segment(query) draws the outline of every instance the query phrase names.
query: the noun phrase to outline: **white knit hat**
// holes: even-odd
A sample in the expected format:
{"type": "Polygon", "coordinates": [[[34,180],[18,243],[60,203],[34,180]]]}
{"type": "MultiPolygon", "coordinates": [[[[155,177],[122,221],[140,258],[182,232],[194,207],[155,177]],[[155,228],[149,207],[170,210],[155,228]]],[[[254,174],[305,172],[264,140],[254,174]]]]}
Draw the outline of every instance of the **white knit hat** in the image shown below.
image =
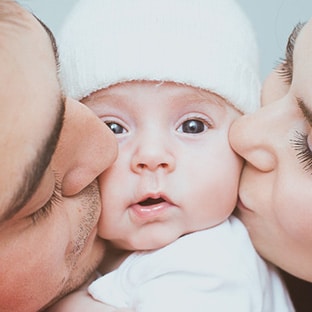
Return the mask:
{"type": "Polygon", "coordinates": [[[205,89],[218,94],[229,101],[242,112],[247,113],[254,111],[259,106],[260,92],[260,85],[258,71],[258,50],[254,32],[248,19],[234,0],[80,0],[68,17],[60,34],[59,43],[60,65],[60,77],[66,95],[77,99],[81,99],[93,92],[120,82],[136,80],[171,81],[205,89]]]}

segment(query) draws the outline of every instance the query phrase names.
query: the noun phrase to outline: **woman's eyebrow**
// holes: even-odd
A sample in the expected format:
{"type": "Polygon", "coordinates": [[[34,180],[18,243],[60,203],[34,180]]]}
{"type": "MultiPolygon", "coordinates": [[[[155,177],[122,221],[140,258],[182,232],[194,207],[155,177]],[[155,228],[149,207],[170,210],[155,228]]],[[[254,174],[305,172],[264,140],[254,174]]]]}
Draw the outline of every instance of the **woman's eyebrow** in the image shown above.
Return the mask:
{"type": "Polygon", "coordinates": [[[302,28],[304,27],[305,23],[302,23],[300,22],[296,24],[288,38],[288,41],[286,47],[285,60],[286,66],[287,64],[288,73],[290,74],[291,78],[290,80],[292,80],[293,70],[293,56],[295,44],[298,36],[302,28]]]}

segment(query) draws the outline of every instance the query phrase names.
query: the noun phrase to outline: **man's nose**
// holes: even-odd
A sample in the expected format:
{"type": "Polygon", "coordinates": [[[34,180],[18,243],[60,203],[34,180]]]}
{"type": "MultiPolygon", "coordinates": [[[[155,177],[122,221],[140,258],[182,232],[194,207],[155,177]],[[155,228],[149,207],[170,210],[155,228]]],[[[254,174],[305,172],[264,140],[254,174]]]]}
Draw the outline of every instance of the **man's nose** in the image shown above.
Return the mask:
{"type": "Polygon", "coordinates": [[[61,177],[62,185],[62,192],[64,196],[71,196],[76,194],[82,190],[92,182],[106,169],[113,163],[117,155],[117,143],[114,135],[108,127],[94,115],[94,113],[81,103],[70,99],[66,99],[66,108],[63,127],[59,143],[57,147],[55,158],[55,169],[61,177]]]}

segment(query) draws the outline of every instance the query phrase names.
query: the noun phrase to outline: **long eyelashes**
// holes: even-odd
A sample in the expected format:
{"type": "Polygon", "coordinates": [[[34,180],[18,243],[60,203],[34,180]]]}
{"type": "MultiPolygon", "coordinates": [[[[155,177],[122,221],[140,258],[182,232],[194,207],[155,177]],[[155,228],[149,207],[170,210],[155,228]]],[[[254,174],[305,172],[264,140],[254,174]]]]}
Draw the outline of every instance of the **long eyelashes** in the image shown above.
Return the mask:
{"type": "Polygon", "coordinates": [[[307,171],[308,171],[312,170],[312,152],[308,144],[307,139],[308,135],[296,131],[295,138],[290,140],[291,145],[297,153],[298,154],[296,154],[301,164],[302,163],[303,164],[303,168],[307,171]]]}

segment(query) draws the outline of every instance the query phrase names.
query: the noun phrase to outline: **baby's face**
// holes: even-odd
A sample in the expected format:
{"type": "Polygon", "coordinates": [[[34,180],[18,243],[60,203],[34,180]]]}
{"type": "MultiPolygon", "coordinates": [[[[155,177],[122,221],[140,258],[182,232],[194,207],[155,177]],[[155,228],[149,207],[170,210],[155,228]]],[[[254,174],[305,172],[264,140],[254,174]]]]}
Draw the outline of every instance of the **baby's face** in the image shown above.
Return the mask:
{"type": "Polygon", "coordinates": [[[100,184],[103,208],[99,228],[99,235],[115,243],[118,247],[132,250],[151,249],[159,248],[175,240],[184,234],[214,226],[225,220],[232,212],[236,203],[239,178],[242,167],[242,161],[232,150],[228,141],[228,133],[231,123],[241,114],[220,97],[209,92],[190,87],[169,83],[143,82],[127,82],[98,91],[83,101],[114,131],[119,143],[119,155],[113,166],[100,177],[100,184]]]}

